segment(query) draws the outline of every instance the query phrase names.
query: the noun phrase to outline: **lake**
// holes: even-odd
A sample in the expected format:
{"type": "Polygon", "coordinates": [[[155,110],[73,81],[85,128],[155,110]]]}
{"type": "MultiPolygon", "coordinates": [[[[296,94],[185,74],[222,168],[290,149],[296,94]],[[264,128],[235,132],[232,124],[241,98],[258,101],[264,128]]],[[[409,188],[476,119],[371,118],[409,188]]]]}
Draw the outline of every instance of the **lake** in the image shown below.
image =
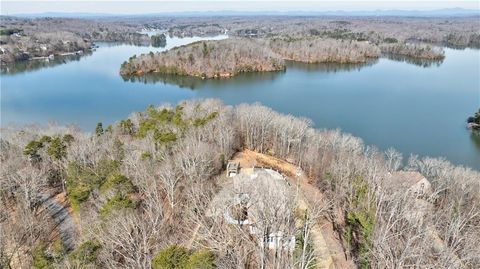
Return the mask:
{"type": "MultiPolygon", "coordinates": [[[[414,61],[410,59],[384,58],[361,65],[315,64],[287,63],[287,71],[255,74],[243,74],[228,80],[204,80],[186,77],[150,75],[140,78],[124,79],[119,74],[120,64],[132,55],[162,50],[196,41],[203,38],[167,38],[167,48],[140,47],[132,45],[100,43],[97,50],[84,56],[56,59],[51,62],[21,63],[2,72],[1,79],[1,125],[37,123],[43,124],[52,120],[61,123],[74,123],[91,132],[99,121],[106,125],[127,117],[131,112],[144,110],[148,104],[172,103],[191,98],[220,98],[227,104],[251,103],[259,102],[278,111],[312,119],[316,128],[337,128],[362,138],[366,144],[374,145],[383,150],[393,147],[403,153],[407,159],[411,153],[423,156],[444,157],[454,163],[480,169],[480,136],[471,134],[466,128],[466,118],[477,111],[480,105],[480,50],[460,50],[446,49],[446,59],[442,62],[414,61]]],[[[214,39],[227,38],[219,36],[214,39]]]]}

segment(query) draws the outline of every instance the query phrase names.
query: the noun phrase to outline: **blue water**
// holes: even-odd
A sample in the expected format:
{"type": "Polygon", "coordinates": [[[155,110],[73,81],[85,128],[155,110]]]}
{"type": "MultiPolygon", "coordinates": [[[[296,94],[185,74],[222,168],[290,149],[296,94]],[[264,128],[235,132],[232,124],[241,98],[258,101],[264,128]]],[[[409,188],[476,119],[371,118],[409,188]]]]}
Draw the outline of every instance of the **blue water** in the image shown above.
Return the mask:
{"type": "MultiPolygon", "coordinates": [[[[1,124],[45,123],[52,120],[61,123],[74,123],[87,130],[92,130],[97,122],[102,121],[105,125],[126,117],[132,112],[144,110],[148,104],[173,103],[190,98],[219,98],[228,104],[259,102],[281,112],[311,118],[317,128],[337,128],[362,138],[366,144],[374,145],[383,150],[393,146],[407,156],[414,154],[438,157],[442,156],[454,163],[461,164],[480,169],[480,136],[472,135],[466,128],[466,118],[480,108],[480,50],[447,50],[444,62],[429,64],[425,67],[405,62],[383,58],[366,65],[359,66],[288,63],[287,72],[247,74],[226,80],[204,80],[181,77],[151,75],[138,79],[125,80],[118,73],[120,64],[132,55],[162,49],[129,45],[100,44],[100,48],[92,54],[75,60],[29,71],[5,73],[1,74],[1,124]]],[[[194,41],[200,38],[180,39],[168,39],[166,49],[194,41]]]]}

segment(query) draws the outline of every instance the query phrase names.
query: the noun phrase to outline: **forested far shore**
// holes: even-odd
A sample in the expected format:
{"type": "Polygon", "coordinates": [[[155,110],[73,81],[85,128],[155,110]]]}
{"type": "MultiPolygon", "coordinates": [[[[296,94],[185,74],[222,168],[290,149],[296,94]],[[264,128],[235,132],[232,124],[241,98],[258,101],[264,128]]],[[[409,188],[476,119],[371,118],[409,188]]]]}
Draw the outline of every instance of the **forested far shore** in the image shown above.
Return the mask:
{"type": "Polygon", "coordinates": [[[156,72],[164,74],[187,75],[205,78],[220,78],[231,77],[237,74],[245,72],[255,72],[274,71],[285,70],[285,65],[283,60],[257,40],[231,38],[231,39],[212,41],[202,41],[179,47],[164,52],[144,54],[137,57],[134,54],[128,61],[123,63],[120,70],[120,74],[124,76],[133,75],[141,75],[147,73],[156,72]]]}
{"type": "Polygon", "coordinates": [[[390,16],[362,17],[337,16],[333,17],[325,16],[282,16],[248,16],[200,17],[154,18],[150,17],[133,19],[128,22],[143,27],[157,29],[169,29],[168,33],[172,36],[182,37],[193,36],[209,36],[223,34],[239,37],[266,38],[286,36],[298,37],[313,36],[328,38],[367,41],[374,44],[379,44],[383,42],[397,42],[401,43],[420,42],[456,48],[480,48],[480,21],[478,16],[464,17],[394,17],[390,16]]]}
{"type": "Polygon", "coordinates": [[[461,166],[454,166],[444,159],[411,157],[406,162],[397,151],[390,149],[384,152],[363,143],[360,139],[336,130],[315,130],[308,119],[281,114],[259,104],[225,105],[217,99],[183,101],[175,105],[152,106],[112,125],[98,123],[93,134],[70,126],[3,128],[0,144],[0,266],[8,268],[167,268],[173,264],[188,268],[310,268],[328,264],[337,268],[480,268],[480,225],[480,172],[461,166]],[[240,163],[239,175],[227,178],[226,169],[232,158],[240,163]]]}
{"type": "Polygon", "coordinates": [[[89,51],[93,46],[94,42],[100,41],[115,42],[123,42],[144,45],[149,45],[151,41],[149,37],[145,34],[138,33],[136,28],[122,24],[116,24],[91,20],[81,19],[47,18],[29,19],[2,16],[0,26],[0,62],[3,64],[36,58],[47,57],[54,55],[70,54],[79,52],[83,53],[89,51]]]}
{"type": "Polygon", "coordinates": [[[297,58],[301,61],[343,61],[356,62],[369,55],[378,53],[374,46],[380,47],[382,53],[395,53],[407,56],[428,59],[442,59],[442,52],[428,47],[476,48],[480,47],[480,25],[478,17],[413,18],[391,17],[366,17],[362,18],[344,17],[285,17],[280,16],[179,18],[125,17],[87,19],[43,18],[30,19],[2,16],[0,26],[0,59],[4,64],[22,60],[88,50],[95,41],[123,42],[144,45],[165,46],[162,35],[150,37],[139,32],[146,29],[165,30],[171,37],[202,36],[211,36],[221,34],[227,34],[232,37],[259,39],[271,39],[296,41],[287,45],[297,47],[302,43],[308,42],[304,38],[313,40],[311,48],[317,47],[324,52],[338,48],[343,56],[333,56],[328,52],[321,56],[312,49],[304,48],[300,51],[286,49],[284,46],[274,46],[280,51],[297,58]],[[351,51],[351,44],[361,47],[351,51]],[[425,43],[429,47],[414,45],[417,43],[425,43]],[[326,42],[336,46],[326,47],[326,42]]]}

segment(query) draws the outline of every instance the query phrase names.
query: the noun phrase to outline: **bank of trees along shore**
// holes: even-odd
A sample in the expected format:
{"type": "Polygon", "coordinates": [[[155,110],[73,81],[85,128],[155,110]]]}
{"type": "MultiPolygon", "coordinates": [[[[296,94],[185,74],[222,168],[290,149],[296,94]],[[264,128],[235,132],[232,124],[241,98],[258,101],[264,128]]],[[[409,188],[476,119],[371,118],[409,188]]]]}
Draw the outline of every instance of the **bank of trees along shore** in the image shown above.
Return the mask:
{"type": "Polygon", "coordinates": [[[104,21],[100,21],[80,19],[48,18],[42,18],[32,19],[9,17],[4,17],[1,18],[0,43],[1,50],[0,57],[1,64],[10,63],[22,60],[27,60],[36,57],[47,57],[51,55],[56,55],[81,51],[84,52],[92,48],[93,42],[99,41],[114,42],[122,42],[147,45],[151,42],[147,35],[138,33],[136,28],[123,24],[116,24],[104,21]]]}
{"type": "Polygon", "coordinates": [[[480,131],[480,108],[477,112],[473,114],[475,115],[468,117],[467,122],[469,128],[475,131],[480,131]]]}
{"type": "Polygon", "coordinates": [[[444,59],[443,49],[424,44],[388,43],[379,45],[364,41],[316,37],[295,37],[287,36],[267,39],[239,38],[233,38],[217,41],[203,41],[179,47],[165,52],[144,54],[131,57],[121,65],[120,72],[121,76],[141,75],[154,72],[164,74],[187,75],[205,78],[229,78],[239,73],[248,72],[280,71],[285,69],[284,60],[290,60],[308,63],[365,63],[370,59],[380,57],[382,53],[432,60],[444,59]]]}
{"type": "MultiPolygon", "coordinates": [[[[86,133],[71,127],[54,126],[42,128],[3,129],[1,143],[0,214],[0,265],[7,268],[161,268],[179,262],[187,268],[259,268],[301,268],[302,247],[298,246],[291,258],[279,260],[264,255],[265,251],[249,238],[248,232],[226,224],[222,218],[209,217],[205,212],[223,181],[225,163],[236,151],[245,148],[290,161],[300,166],[312,185],[323,193],[330,206],[319,213],[332,224],[345,251],[340,256],[350,259],[360,268],[476,268],[480,266],[480,237],[480,173],[467,168],[454,166],[442,159],[412,157],[403,168],[401,155],[393,150],[382,152],[363,144],[360,139],[334,130],[322,131],[313,129],[309,120],[281,114],[261,105],[224,106],[219,100],[184,101],[174,107],[167,105],[151,107],[111,126],[99,126],[94,134],[86,133]],[[391,176],[400,170],[417,171],[426,177],[432,186],[431,192],[423,195],[391,187],[391,176]],[[50,195],[70,211],[75,224],[75,231],[59,231],[41,202],[44,195],[50,195]],[[74,247],[68,250],[56,236],[58,232],[74,234],[74,247]],[[419,203],[428,209],[418,208],[419,203]]],[[[263,223],[271,226],[284,217],[265,213],[263,223]]],[[[301,242],[302,228],[296,227],[297,240],[301,242]]],[[[269,200],[255,202],[264,204],[267,211],[269,200]]]]}
{"type": "Polygon", "coordinates": [[[285,59],[309,63],[323,63],[327,62],[344,63],[363,63],[367,62],[369,58],[376,58],[380,56],[380,50],[375,46],[365,41],[347,40],[338,40],[330,38],[295,38],[288,37],[284,38],[275,38],[269,41],[268,44],[271,49],[285,59]]]}
{"type": "Polygon", "coordinates": [[[421,59],[430,60],[441,60],[445,57],[443,49],[438,47],[434,47],[424,44],[380,44],[380,49],[383,53],[395,55],[400,56],[404,56],[421,59]]]}

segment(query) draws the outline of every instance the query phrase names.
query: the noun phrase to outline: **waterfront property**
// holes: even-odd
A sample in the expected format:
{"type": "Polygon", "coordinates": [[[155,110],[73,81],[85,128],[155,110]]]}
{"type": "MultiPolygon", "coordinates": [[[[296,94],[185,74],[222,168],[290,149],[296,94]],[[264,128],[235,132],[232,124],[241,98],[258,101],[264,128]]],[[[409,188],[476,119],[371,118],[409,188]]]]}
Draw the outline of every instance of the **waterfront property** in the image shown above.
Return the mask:
{"type": "Polygon", "coordinates": [[[99,48],[95,52],[65,60],[55,57],[55,61],[28,61],[29,65],[8,66],[8,73],[2,73],[2,93],[1,100],[2,114],[1,125],[5,126],[12,122],[19,124],[38,123],[45,124],[52,120],[62,123],[74,123],[86,130],[93,130],[97,122],[102,121],[106,126],[126,117],[134,111],[140,111],[150,104],[173,103],[192,98],[218,98],[230,105],[259,102],[280,112],[310,118],[316,128],[340,129],[363,139],[366,145],[373,145],[384,151],[393,146],[405,156],[416,154],[422,156],[443,157],[454,163],[480,169],[480,136],[473,134],[465,128],[465,119],[478,108],[478,93],[480,89],[478,58],[480,51],[472,49],[461,50],[445,49],[445,59],[441,62],[410,62],[404,58],[384,59],[360,65],[318,64],[306,64],[287,62],[287,71],[256,74],[241,74],[228,80],[205,80],[179,76],[158,76],[153,74],[125,81],[118,73],[118,66],[131,55],[163,50],[203,39],[197,38],[167,38],[167,48],[142,47],[130,45],[98,43],[99,48]],[[436,119],[442,118],[441,125],[436,119]],[[29,72],[29,67],[36,68],[29,72]]]}

